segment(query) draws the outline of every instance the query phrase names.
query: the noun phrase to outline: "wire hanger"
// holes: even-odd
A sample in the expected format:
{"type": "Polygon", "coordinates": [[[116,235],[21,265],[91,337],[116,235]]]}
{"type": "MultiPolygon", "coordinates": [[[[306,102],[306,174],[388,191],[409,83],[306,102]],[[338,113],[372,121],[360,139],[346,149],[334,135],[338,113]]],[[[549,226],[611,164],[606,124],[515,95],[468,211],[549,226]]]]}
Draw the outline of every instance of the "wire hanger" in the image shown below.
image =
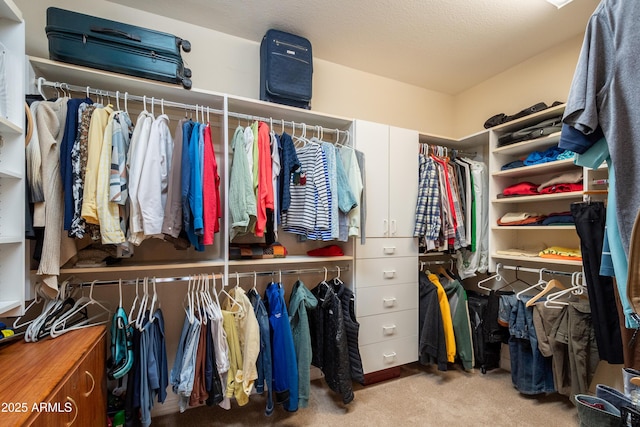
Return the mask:
{"type": "Polygon", "coordinates": [[[582,272],[574,272],[572,275],[572,286],[568,288],[558,291],[548,296],[546,301],[544,303],[545,307],[552,308],[560,308],[569,304],[569,302],[565,301],[557,300],[561,297],[569,293],[573,295],[582,295],[584,291],[584,286],[582,283],[582,272]]]}
{"type": "Polygon", "coordinates": [[[63,316],[52,324],[50,334],[53,339],[54,338],[70,331],[107,323],[112,312],[104,305],[93,298],[93,290],[96,282],[95,280],[91,283],[90,292],[88,298],[83,301],[83,298],[78,299],[74,307],[63,316]],[[71,319],[77,314],[91,306],[97,307],[99,309],[99,313],[89,318],[86,318],[70,326],[67,326],[67,321],[71,319]]]}
{"type": "Polygon", "coordinates": [[[128,317],[128,324],[131,325],[134,323],[133,316],[135,310],[136,302],[137,304],[139,298],[138,287],[138,283],[139,279],[137,278],[136,277],[135,284],[135,290],[136,294],[131,307],[128,317]]]}
{"type": "MultiPolygon", "coordinates": [[[[528,287],[516,293],[516,297],[519,301],[520,300],[520,296],[532,289],[539,287],[543,285],[548,285],[548,282],[543,281],[543,273],[547,270],[543,268],[541,268],[539,272],[539,280],[535,284],[528,287]]],[[[529,302],[533,300],[534,302],[540,297],[544,295],[545,294],[540,293],[527,302],[528,305],[530,303],[529,302]]],[[[531,303],[531,304],[527,306],[530,306],[534,303],[531,303]]]]}
{"type": "Polygon", "coordinates": [[[491,292],[494,289],[483,286],[481,285],[483,284],[490,281],[494,280],[499,283],[503,279],[500,273],[500,270],[502,266],[499,262],[496,266],[496,273],[492,276],[486,278],[482,280],[477,283],[478,288],[491,292]]]}

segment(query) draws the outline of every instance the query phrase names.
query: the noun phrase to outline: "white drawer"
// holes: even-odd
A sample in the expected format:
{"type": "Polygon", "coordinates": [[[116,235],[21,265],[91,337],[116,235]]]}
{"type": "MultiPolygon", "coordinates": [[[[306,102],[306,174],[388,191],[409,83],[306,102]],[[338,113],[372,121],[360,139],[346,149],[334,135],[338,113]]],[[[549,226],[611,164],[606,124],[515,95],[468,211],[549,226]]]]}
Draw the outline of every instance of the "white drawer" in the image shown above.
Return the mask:
{"type": "Polygon", "coordinates": [[[419,251],[417,238],[367,238],[365,245],[356,246],[356,259],[388,257],[398,256],[405,257],[419,257],[419,251]]]}
{"type": "Polygon", "coordinates": [[[355,284],[356,288],[368,287],[404,283],[418,283],[418,257],[390,257],[384,258],[360,259],[356,260],[356,280],[355,284]]]}
{"type": "Polygon", "coordinates": [[[356,289],[356,314],[358,319],[366,316],[414,309],[418,308],[418,283],[403,284],[356,289]]]}
{"type": "Polygon", "coordinates": [[[414,335],[367,345],[360,346],[360,351],[364,373],[366,374],[417,361],[418,359],[418,336],[414,335]]]}
{"type": "Polygon", "coordinates": [[[360,324],[359,335],[359,341],[360,345],[365,345],[387,340],[391,340],[401,337],[418,335],[418,310],[415,309],[411,310],[407,310],[357,318],[360,324]]]}

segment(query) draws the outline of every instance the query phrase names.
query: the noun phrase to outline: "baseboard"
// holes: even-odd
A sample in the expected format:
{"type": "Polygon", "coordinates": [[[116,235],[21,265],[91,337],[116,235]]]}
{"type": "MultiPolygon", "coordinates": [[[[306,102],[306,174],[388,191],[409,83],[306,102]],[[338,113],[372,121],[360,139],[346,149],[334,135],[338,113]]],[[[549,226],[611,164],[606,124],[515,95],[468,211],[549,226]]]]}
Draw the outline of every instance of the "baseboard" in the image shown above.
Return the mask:
{"type": "Polygon", "coordinates": [[[401,373],[401,366],[390,368],[379,371],[368,373],[364,375],[364,384],[369,385],[380,382],[385,381],[389,379],[400,377],[401,373]]]}

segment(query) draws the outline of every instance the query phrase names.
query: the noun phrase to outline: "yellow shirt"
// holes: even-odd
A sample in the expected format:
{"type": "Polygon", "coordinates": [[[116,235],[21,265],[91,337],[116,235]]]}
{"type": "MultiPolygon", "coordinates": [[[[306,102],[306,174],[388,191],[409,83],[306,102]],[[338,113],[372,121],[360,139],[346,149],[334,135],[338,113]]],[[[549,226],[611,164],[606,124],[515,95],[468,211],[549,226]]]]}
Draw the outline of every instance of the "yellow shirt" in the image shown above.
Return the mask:
{"type": "Polygon", "coordinates": [[[110,115],[114,111],[110,105],[104,108],[97,108],[92,115],[89,130],[87,154],[87,162],[83,193],[83,200],[81,214],[87,223],[96,224],[100,223],[98,218],[96,201],[97,191],[98,173],[105,129],[110,115]]]}
{"type": "Polygon", "coordinates": [[[229,291],[230,295],[236,300],[238,304],[234,304],[227,298],[224,309],[234,313],[242,355],[242,383],[244,391],[248,396],[250,394],[255,381],[258,377],[256,364],[260,350],[260,336],[259,325],[250,301],[243,288],[233,288],[229,291]]]}
{"type": "Polygon", "coordinates": [[[445,291],[438,278],[435,274],[429,274],[428,279],[436,286],[443,323],[447,356],[447,361],[451,363],[454,362],[456,354],[456,345],[451,313],[449,302],[445,291]]]}
{"type": "Polygon", "coordinates": [[[100,232],[103,244],[119,244],[125,242],[125,237],[120,224],[119,207],[117,203],[110,201],[110,183],[113,129],[114,118],[117,113],[111,112],[108,118],[106,126],[103,135],[103,142],[99,161],[97,177],[96,198],[96,211],[100,226],[100,232]]]}
{"type": "Polygon", "coordinates": [[[243,363],[238,333],[233,312],[223,311],[223,328],[226,334],[229,348],[229,357],[230,365],[227,377],[227,386],[225,394],[225,398],[235,397],[238,405],[243,406],[247,404],[249,400],[248,396],[244,391],[242,381],[242,367],[243,363]]]}

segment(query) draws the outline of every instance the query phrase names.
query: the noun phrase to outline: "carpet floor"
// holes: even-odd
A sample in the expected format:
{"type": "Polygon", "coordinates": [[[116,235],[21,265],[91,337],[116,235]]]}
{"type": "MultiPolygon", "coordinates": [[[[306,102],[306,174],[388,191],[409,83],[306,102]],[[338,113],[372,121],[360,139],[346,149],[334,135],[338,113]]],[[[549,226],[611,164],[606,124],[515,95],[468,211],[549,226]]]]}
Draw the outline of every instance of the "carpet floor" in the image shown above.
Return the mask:
{"type": "Polygon", "coordinates": [[[499,369],[491,371],[484,375],[479,372],[469,373],[455,369],[440,373],[435,367],[426,367],[416,364],[403,366],[401,377],[367,386],[354,385],[355,400],[345,406],[339,397],[328,388],[322,379],[312,380],[309,406],[290,414],[278,406],[271,417],[264,416],[265,397],[252,394],[249,404],[240,408],[233,401],[231,410],[227,411],[217,407],[202,407],[192,408],[181,414],[171,414],[153,418],[153,427],[226,426],[282,426],[286,427],[303,426],[445,426],[449,427],[498,426],[537,426],[554,427],[575,426],[579,424],[576,410],[567,397],[556,394],[541,396],[530,396],[522,395],[512,387],[510,373],[499,369]]]}

